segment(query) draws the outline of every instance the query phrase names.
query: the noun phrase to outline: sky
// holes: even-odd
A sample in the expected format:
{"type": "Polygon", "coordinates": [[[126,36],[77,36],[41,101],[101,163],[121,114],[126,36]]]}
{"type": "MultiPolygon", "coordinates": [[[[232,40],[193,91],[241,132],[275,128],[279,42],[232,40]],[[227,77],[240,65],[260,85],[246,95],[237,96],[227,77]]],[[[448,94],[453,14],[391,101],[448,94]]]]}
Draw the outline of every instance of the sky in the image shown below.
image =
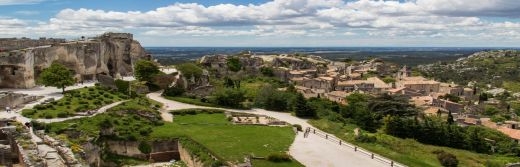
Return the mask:
{"type": "Polygon", "coordinates": [[[94,36],[107,32],[130,32],[144,46],[192,46],[209,47],[213,46],[228,47],[362,47],[520,47],[520,0],[398,0],[389,1],[375,0],[232,0],[54,0],[0,0],[0,38],[15,37],[59,37],[73,40],[83,36],[94,36]]]}

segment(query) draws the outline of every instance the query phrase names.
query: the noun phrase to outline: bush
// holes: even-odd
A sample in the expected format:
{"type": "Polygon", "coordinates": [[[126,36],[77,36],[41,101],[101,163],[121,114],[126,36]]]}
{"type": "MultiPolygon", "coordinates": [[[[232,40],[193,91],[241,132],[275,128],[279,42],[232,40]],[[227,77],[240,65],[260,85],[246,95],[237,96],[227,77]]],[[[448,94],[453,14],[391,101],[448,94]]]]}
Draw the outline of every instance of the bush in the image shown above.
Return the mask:
{"type": "Polygon", "coordinates": [[[94,91],[94,88],[90,87],[89,89],[88,87],[88,91],[94,91]]]}
{"type": "Polygon", "coordinates": [[[127,81],[122,80],[118,79],[116,81],[115,79],[115,84],[117,88],[118,91],[122,93],[128,93],[129,87],[129,82],[127,81]]]}
{"type": "Polygon", "coordinates": [[[285,153],[270,153],[272,154],[268,155],[267,160],[273,162],[287,162],[291,161],[291,160],[290,156],[285,153]]]}
{"type": "Polygon", "coordinates": [[[139,151],[140,151],[145,154],[146,154],[150,153],[152,148],[151,147],[148,143],[144,142],[141,142],[138,147],[139,151]]]}
{"type": "Polygon", "coordinates": [[[36,110],[30,109],[25,109],[23,110],[22,111],[22,115],[25,116],[30,116],[35,114],[36,112],[36,110]]]}
{"type": "Polygon", "coordinates": [[[57,115],[58,118],[64,118],[68,117],[69,114],[66,112],[59,112],[57,115]]]}
{"type": "Polygon", "coordinates": [[[34,109],[39,110],[43,110],[47,108],[45,105],[43,105],[37,104],[39,105],[36,105],[35,104],[34,109]]]}
{"type": "Polygon", "coordinates": [[[55,117],[53,115],[49,113],[45,113],[44,116],[45,119],[51,119],[55,117]]]}
{"type": "Polygon", "coordinates": [[[437,154],[437,158],[441,164],[442,166],[447,167],[457,167],[459,162],[458,161],[455,155],[446,152],[442,150],[437,150],[432,152],[435,154],[437,154]]]}
{"type": "Polygon", "coordinates": [[[373,143],[377,141],[377,138],[374,136],[365,134],[361,134],[361,135],[355,137],[355,140],[358,142],[369,143],[373,143]]]}
{"type": "Polygon", "coordinates": [[[173,86],[166,89],[164,91],[162,94],[164,96],[180,96],[184,94],[185,93],[185,89],[182,88],[176,85],[177,86],[173,86]]]}
{"type": "Polygon", "coordinates": [[[298,124],[294,124],[293,127],[296,127],[297,131],[301,131],[299,132],[303,131],[302,126],[298,124]]]}

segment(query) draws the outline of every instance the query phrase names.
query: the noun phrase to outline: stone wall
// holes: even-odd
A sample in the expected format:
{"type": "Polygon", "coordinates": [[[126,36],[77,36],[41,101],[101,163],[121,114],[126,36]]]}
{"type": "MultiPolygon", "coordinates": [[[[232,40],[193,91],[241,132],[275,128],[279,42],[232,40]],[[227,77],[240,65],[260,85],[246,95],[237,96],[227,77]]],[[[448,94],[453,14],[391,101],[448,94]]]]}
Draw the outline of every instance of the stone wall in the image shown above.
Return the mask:
{"type": "Polygon", "coordinates": [[[79,41],[56,44],[52,46],[40,47],[33,48],[9,52],[0,53],[0,88],[30,88],[35,86],[35,80],[45,68],[49,67],[54,62],[58,62],[75,72],[75,77],[78,81],[95,79],[96,74],[105,74],[114,77],[118,77],[133,74],[133,64],[136,60],[148,58],[143,47],[129,35],[125,33],[120,34],[112,33],[105,37],[94,40],[86,41],[79,41]]]}
{"type": "Polygon", "coordinates": [[[11,107],[11,108],[23,106],[23,104],[25,104],[39,99],[42,97],[35,96],[31,96],[24,94],[20,94],[8,92],[0,92],[0,111],[6,107],[11,107]]]}
{"type": "Polygon", "coordinates": [[[65,39],[43,38],[38,39],[20,38],[0,38],[0,51],[11,50],[23,49],[25,48],[41,46],[57,44],[65,42],[65,39]]]}
{"type": "Polygon", "coordinates": [[[192,167],[204,167],[204,165],[202,161],[201,161],[196,157],[190,154],[188,150],[186,150],[179,142],[178,147],[178,148],[180,156],[180,160],[184,162],[187,166],[192,167]]]}

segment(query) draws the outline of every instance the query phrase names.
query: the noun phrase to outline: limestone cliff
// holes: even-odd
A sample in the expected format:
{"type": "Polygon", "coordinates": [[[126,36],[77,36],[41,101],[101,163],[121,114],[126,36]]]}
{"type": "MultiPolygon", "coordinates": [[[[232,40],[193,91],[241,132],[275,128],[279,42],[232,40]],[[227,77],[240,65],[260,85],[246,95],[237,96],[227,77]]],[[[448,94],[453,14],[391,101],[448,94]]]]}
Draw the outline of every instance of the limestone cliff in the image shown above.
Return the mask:
{"type": "Polygon", "coordinates": [[[132,34],[122,33],[105,33],[103,35],[87,40],[62,43],[49,46],[33,47],[21,50],[0,53],[0,88],[30,88],[35,86],[35,82],[42,70],[50,66],[55,61],[65,65],[75,73],[75,77],[78,81],[95,79],[96,74],[106,74],[114,77],[118,77],[122,75],[131,75],[133,70],[132,64],[139,59],[149,59],[144,50],[138,42],[134,40],[132,34]]]}

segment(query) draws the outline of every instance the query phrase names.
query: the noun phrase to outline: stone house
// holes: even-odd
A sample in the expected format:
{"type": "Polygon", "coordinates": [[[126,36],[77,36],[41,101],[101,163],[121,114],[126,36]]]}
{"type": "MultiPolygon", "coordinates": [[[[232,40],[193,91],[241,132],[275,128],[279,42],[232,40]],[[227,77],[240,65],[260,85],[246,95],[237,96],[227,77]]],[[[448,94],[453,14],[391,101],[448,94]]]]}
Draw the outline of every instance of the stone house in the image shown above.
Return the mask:
{"type": "Polygon", "coordinates": [[[464,89],[463,87],[456,84],[451,83],[440,83],[439,86],[439,93],[444,94],[442,95],[449,94],[456,96],[463,96],[464,94],[464,89]]]}
{"type": "Polygon", "coordinates": [[[369,82],[372,82],[374,84],[374,88],[373,93],[374,93],[378,94],[383,93],[392,88],[393,87],[387,84],[383,81],[377,77],[369,77],[371,78],[367,78],[368,83],[369,82]]]}
{"type": "Polygon", "coordinates": [[[326,98],[332,101],[334,101],[341,104],[345,104],[347,103],[346,98],[346,97],[350,94],[344,91],[332,91],[327,93],[326,94],[326,98]]]}
{"type": "Polygon", "coordinates": [[[434,98],[431,105],[443,108],[447,110],[455,113],[459,113],[463,111],[464,109],[464,105],[458,103],[452,102],[451,101],[442,99],[434,98]]]}
{"type": "Polygon", "coordinates": [[[375,86],[374,83],[371,82],[366,80],[351,80],[347,81],[342,81],[338,82],[335,88],[336,91],[341,91],[352,92],[356,91],[371,92],[373,91],[375,86]]]}
{"type": "Polygon", "coordinates": [[[439,92],[440,88],[440,83],[436,81],[430,80],[428,80],[422,77],[406,77],[400,80],[396,83],[397,87],[405,87],[416,90],[421,91],[425,93],[425,95],[428,94],[435,92],[439,92]]]}
{"type": "Polygon", "coordinates": [[[405,87],[401,87],[399,88],[391,89],[387,91],[390,94],[394,95],[398,94],[406,96],[410,98],[416,96],[421,96],[425,93],[409,88],[405,87]]]}

